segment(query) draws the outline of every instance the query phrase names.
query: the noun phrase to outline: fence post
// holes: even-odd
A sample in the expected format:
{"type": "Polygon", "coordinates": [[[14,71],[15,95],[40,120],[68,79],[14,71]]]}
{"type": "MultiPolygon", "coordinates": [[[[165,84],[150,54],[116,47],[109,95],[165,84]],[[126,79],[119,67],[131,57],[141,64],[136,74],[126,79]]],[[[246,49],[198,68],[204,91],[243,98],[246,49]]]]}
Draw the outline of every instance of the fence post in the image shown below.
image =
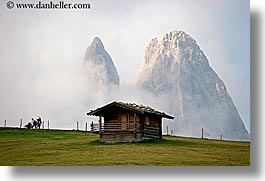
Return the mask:
{"type": "Polygon", "coordinates": [[[103,117],[99,116],[99,132],[101,132],[101,130],[102,118],[103,117]]]}
{"type": "Polygon", "coordinates": [[[5,119],[4,123],[4,127],[6,127],[7,123],[5,119]]]}
{"type": "Polygon", "coordinates": [[[85,127],[87,133],[87,121],[86,123],[86,126],[85,127]]]}
{"type": "Polygon", "coordinates": [[[203,140],[203,127],[202,130],[202,137],[201,137],[203,140]]]}
{"type": "Polygon", "coordinates": [[[48,131],[49,129],[49,119],[48,121],[48,131]]]}
{"type": "Polygon", "coordinates": [[[171,137],[173,134],[173,130],[171,130],[171,137]]]}
{"type": "Polygon", "coordinates": [[[77,123],[77,132],[79,128],[78,127],[78,120],[77,123]]]}
{"type": "Polygon", "coordinates": [[[135,134],[137,130],[136,129],[136,113],[134,113],[134,132],[135,134]]]}
{"type": "Polygon", "coordinates": [[[167,128],[167,135],[169,135],[168,132],[168,125],[167,128]]]}
{"type": "Polygon", "coordinates": [[[222,139],[222,133],[220,139],[221,141],[222,139]]]}
{"type": "Polygon", "coordinates": [[[20,120],[20,130],[22,127],[22,117],[20,120]]]}
{"type": "Polygon", "coordinates": [[[43,120],[42,125],[42,129],[44,129],[44,124],[45,122],[43,120]]]}

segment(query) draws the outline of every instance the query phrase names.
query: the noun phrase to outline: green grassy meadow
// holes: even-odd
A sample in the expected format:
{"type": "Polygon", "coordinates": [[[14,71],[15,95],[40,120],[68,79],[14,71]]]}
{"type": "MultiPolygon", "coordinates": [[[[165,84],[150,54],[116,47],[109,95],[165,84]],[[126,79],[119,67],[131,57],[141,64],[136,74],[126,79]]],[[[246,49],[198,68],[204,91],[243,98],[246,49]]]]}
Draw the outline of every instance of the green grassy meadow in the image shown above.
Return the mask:
{"type": "Polygon", "coordinates": [[[246,166],[250,165],[250,142],[240,142],[224,141],[203,139],[163,136],[163,140],[151,140],[135,143],[123,143],[109,144],[99,142],[99,136],[90,132],[74,131],[52,130],[33,130],[9,128],[0,128],[0,165],[16,165],[33,166],[37,165],[44,166],[54,165],[63,166],[91,165],[98,166],[112,166],[135,165],[158,166],[224,166],[228,165],[235,166],[246,166]]]}

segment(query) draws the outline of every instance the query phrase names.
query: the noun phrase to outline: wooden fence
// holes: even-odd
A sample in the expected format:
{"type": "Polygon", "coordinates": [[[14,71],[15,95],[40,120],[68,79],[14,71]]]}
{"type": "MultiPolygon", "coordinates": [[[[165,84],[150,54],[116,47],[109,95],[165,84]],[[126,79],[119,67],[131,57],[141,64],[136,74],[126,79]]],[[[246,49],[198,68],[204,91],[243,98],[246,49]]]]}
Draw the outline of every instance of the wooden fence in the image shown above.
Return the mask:
{"type": "Polygon", "coordinates": [[[139,133],[143,134],[144,137],[158,137],[159,135],[159,128],[147,126],[148,125],[140,125],[139,123],[133,124],[135,123],[104,123],[100,125],[99,123],[93,123],[93,121],[90,127],[91,127],[91,132],[95,133],[104,132],[121,131],[125,131],[139,133]]]}

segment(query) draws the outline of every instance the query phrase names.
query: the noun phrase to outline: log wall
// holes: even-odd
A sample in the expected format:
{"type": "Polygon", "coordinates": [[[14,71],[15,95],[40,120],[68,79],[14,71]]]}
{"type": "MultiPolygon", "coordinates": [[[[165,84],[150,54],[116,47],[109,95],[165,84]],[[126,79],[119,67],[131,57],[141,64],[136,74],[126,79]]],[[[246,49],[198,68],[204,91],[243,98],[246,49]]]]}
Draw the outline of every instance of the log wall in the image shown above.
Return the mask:
{"type": "Polygon", "coordinates": [[[136,141],[136,138],[134,133],[132,132],[120,131],[116,131],[114,132],[105,132],[101,133],[100,137],[100,141],[109,143],[124,142],[131,142],[136,141]]]}

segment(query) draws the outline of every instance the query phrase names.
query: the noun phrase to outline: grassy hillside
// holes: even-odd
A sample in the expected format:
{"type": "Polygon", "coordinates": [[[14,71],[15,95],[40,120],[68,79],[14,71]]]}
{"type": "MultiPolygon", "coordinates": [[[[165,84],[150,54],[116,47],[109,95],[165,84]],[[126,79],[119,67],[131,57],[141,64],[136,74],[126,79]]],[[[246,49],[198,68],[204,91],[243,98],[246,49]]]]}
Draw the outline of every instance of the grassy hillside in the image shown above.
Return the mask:
{"type": "Polygon", "coordinates": [[[108,144],[99,142],[99,136],[88,132],[52,130],[33,130],[4,128],[0,128],[0,165],[89,165],[148,165],[150,166],[155,165],[159,166],[166,165],[250,165],[250,143],[212,140],[164,136],[162,140],[151,140],[138,143],[130,143],[108,144]]]}

